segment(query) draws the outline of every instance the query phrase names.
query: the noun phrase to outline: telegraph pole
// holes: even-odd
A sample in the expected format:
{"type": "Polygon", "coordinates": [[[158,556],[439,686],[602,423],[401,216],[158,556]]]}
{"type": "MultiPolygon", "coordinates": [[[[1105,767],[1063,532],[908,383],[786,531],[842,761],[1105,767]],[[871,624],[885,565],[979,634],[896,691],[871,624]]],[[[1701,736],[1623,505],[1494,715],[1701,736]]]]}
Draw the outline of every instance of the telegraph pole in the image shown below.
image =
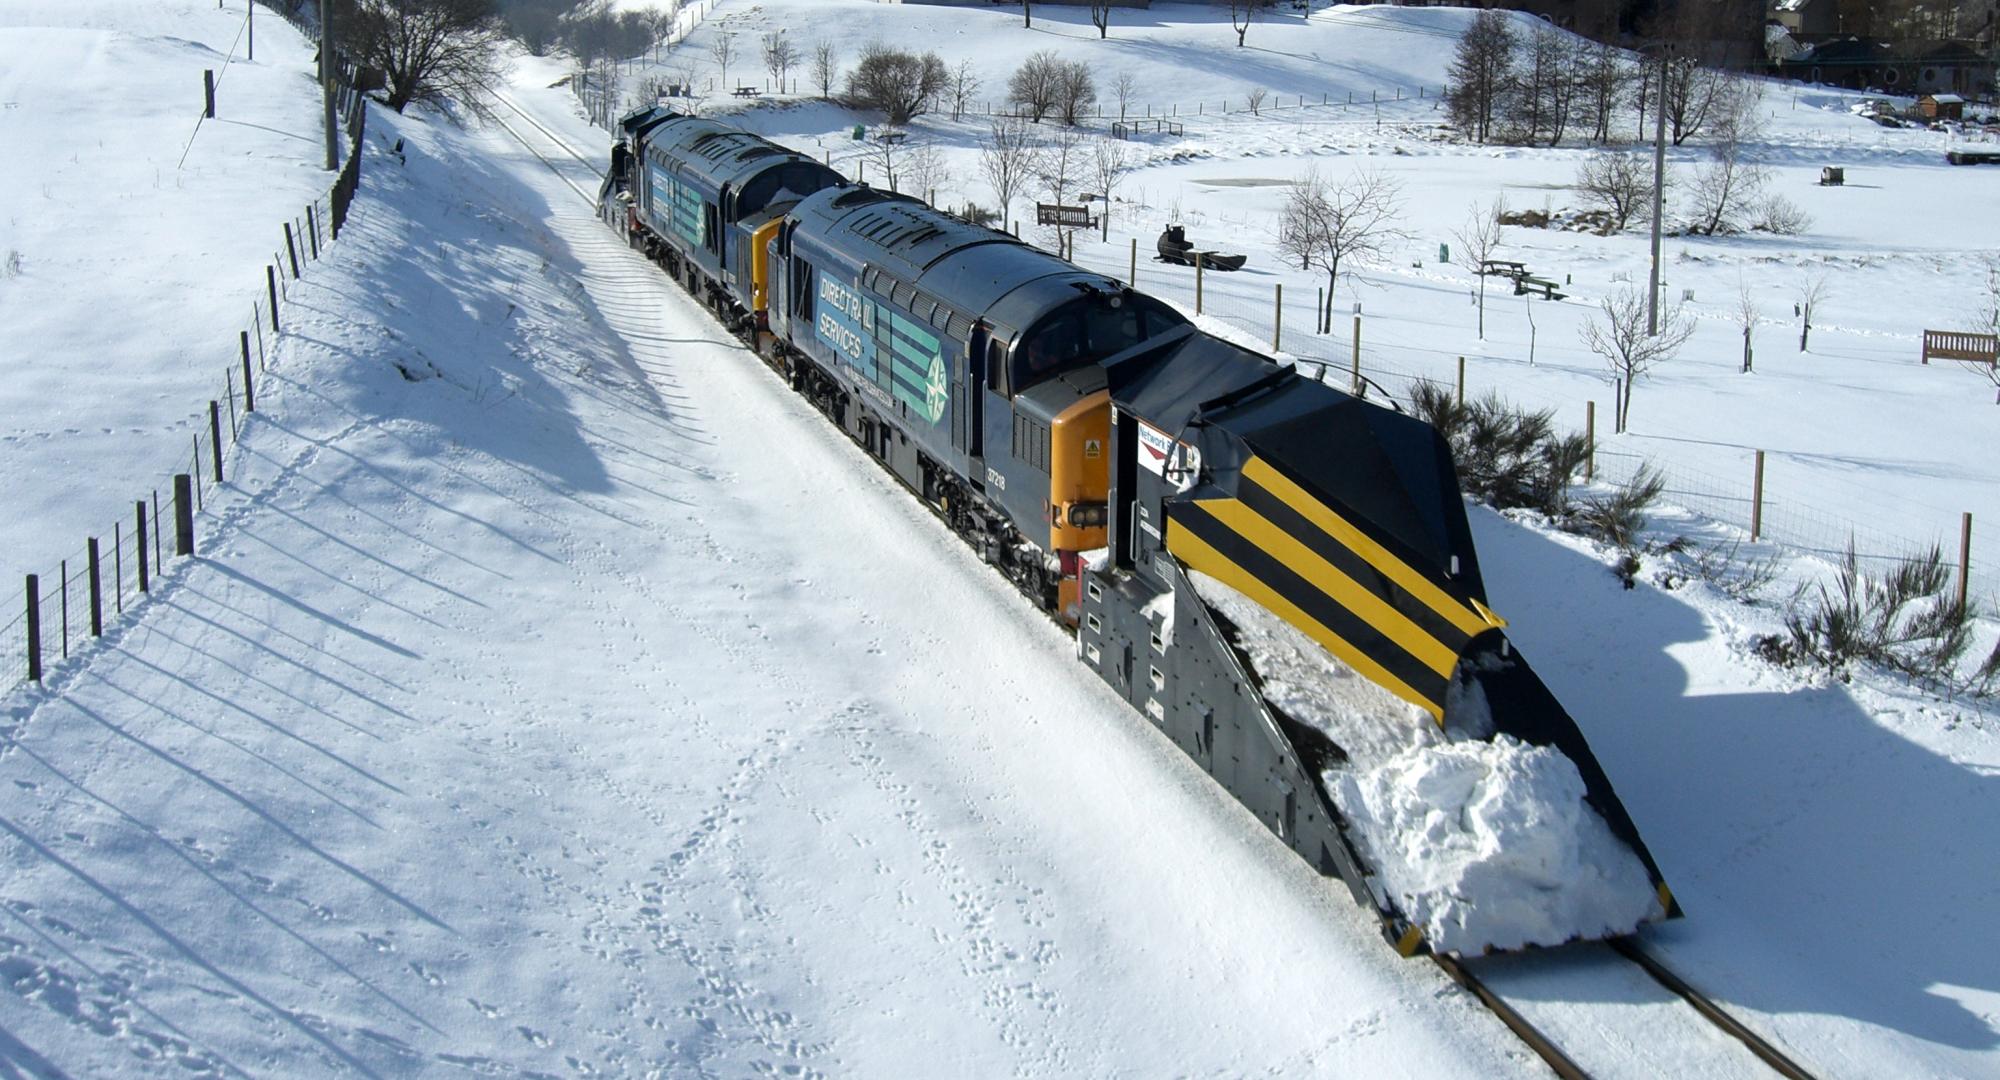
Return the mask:
{"type": "MultiPolygon", "coordinates": [[[[320,0],[319,9],[321,38],[319,54],[319,78],[322,84],[324,107],[325,167],[329,171],[337,170],[339,166],[337,143],[332,52],[334,43],[331,0],[320,0]]],[[[1655,245],[1657,265],[1657,240],[1655,245]]]]}
{"type": "Polygon", "coordinates": [[[1663,42],[1661,46],[1660,72],[1655,105],[1656,116],[1655,167],[1651,230],[1651,256],[1650,285],[1648,295],[1648,336],[1658,335],[1658,307],[1660,287],[1660,258],[1664,178],[1665,119],[1667,104],[1668,57],[1671,46],[1663,42]]]}

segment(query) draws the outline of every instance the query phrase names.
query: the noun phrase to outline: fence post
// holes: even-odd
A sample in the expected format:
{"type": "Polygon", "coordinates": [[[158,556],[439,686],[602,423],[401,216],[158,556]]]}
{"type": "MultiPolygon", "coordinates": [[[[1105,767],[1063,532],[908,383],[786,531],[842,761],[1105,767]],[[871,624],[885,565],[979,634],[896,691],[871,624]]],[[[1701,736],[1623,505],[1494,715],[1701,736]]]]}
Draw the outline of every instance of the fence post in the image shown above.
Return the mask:
{"type": "Polygon", "coordinates": [[[313,205],[309,204],[306,209],[306,213],[311,256],[316,261],[319,257],[318,225],[313,205]]]}
{"type": "Polygon", "coordinates": [[[66,660],[69,656],[69,620],[67,559],[63,559],[59,564],[60,586],[60,611],[62,623],[62,655],[66,660]]]}
{"type": "Polygon", "coordinates": [[[283,222],[282,226],[285,238],[286,249],[291,269],[296,281],[301,276],[297,249],[295,243],[294,234],[291,222],[283,222]]]}
{"type": "Polygon", "coordinates": [[[1274,323],[1272,343],[1272,348],[1274,353],[1280,350],[1282,322],[1282,282],[1274,284],[1274,323]]]}
{"type": "Polygon", "coordinates": [[[177,556],[192,556],[195,552],[194,539],[192,495],[192,479],[189,473],[177,473],[174,477],[173,497],[177,556]]]}
{"type": "Polygon", "coordinates": [[[1586,481],[1594,480],[1595,422],[1595,400],[1586,401],[1586,447],[1585,470],[1586,481]]]}
{"type": "Polygon", "coordinates": [[[1195,303],[1197,316],[1203,313],[1203,272],[1204,264],[1203,253],[1197,253],[1195,257],[1196,280],[1195,285],[1195,303]]]}
{"type": "Polygon", "coordinates": [[[99,637],[102,633],[101,581],[99,545],[97,537],[88,537],[87,542],[90,624],[92,637],[99,637]]]}
{"type": "Polygon", "coordinates": [[[160,527],[160,509],[157,488],[151,492],[151,504],[152,526],[154,549],[154,564],[156,568],[163,568],[164,564],[162,531],[160,527]]]}
{"type": "Polygon", "coordinates": [[[1969,511],[1962,513],[1961,530],[1961,542],[1957,591],[1957,602],[1962,611],[1967,603],[1968,591],[1971,535],[1972,529],[1972,515],[1969,511]]]}
{"type": "Polygon", "coordinates": [[[27,678],[38,683],[42,679],[41,662],[41,633],[39,611],[39,577],[34,574],[26,574],[25,588],[27,649],[27,678]]]}
{"type": "Polygon", "coordinates": [[[1761,521],[1763,502],[1765,451],[1757,450],[1755,456],[1752,509],[1750,532],[1750,538],[1753,542],[1759,539],[1761,534],[1761,521]]]}
{"type": "Polygon", "coordinates": [[[214,73],[212,69],[205,69],[203,74],[204,84],[204,118],[215,118],[215,86],[214,73]]]}
{"type": "Polygon", "coordinates": [[[149,569],[147,545],[146,505],[142,499],[136,502],[135,525],[135,536],[138,559],[138,586],[141,593],[149,592],[149,569]]]}
{"type": "Polygon", "coordinates": [[[245,413],[254,412],[254,393],[252,383],[252,372],[250,363],[248,331],[239,331],[242,372],[244,387],[245,413]]]}
{"type": "Polygon", "coordinates": [[[274,335],[280,332],[277,299],[276,268],[267,264],[266,268],[267,284],[267,295],[270,311],[271,328],[274,335]]]}
{"type": "Polygon", "coordinates": [[[114,572],[113,577],[115,610],[122,614],[122,524],[114,521],[114,572]]]}
{"type": "Polygon", "coordinates": [[[1358,310],[1353,315],[1353,332],[1351,370],[1351,392],[1357,397],[1361,396],[1360,354],[1361,350],[1361,316],[1358,310]]]}
{"type": "Polygon", "coordinates": [[[214,481],[218,484],[223,482],[222,459],[222,447],[220,435],[219,403],[212,398],[208,405],[211,436],[211,452],[214,481]]]}
{"type": "Polygon", "coordinates": [[[1136,288],[1136,264],[1137,236],[1131,238],[1130,245],[1128,276],[1128,286],[1136,288]]]}
{"type": "Polygon", "coordinates": [[[1456,397],[1456,404],[1462,408],[1464,404],[1465,378],[1465,356],[1457,356],[1456,397]]]}

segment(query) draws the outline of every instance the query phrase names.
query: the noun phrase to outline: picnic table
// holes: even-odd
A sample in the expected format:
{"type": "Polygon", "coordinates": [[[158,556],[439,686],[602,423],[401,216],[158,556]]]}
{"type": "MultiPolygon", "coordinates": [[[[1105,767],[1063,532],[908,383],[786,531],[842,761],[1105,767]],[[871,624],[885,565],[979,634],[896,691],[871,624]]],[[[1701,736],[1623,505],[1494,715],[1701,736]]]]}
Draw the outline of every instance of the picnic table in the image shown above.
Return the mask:
{"type": "Polygon", "coordinates": [[[1527,268],[1524,263],[1510,260],[1486,259],[1481,262],[1479,273],[1483,275],[1494,276],[1505,276],[1513,278],[1518,278],[1528,274],[1527,268]]]}
{"type": "Polygon", "coordinates": [[[752,97],[760,95],[761,91],[760,87],[739,85],[733,90],[734,96],[745,97],[752,97]]]}

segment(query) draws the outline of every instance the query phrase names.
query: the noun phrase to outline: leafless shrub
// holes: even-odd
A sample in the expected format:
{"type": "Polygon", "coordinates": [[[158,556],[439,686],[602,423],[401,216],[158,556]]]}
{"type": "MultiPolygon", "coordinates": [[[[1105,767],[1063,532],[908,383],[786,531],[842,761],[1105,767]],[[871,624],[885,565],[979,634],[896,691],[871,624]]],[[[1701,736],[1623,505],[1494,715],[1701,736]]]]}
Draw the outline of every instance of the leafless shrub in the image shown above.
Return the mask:
{"type": "Polygon", "coordinates": [[[1631,220],[1645,221],[1649,219],[1653,184],[1653,167],[1648,155],[1629,151],[1607,151],[1590,154],[1579,167],[1573,186],[1588,206],[1601,210],[1609,215],[1615,231],[1623,231],[1631,220]]]}
{"type": "Polygon", "coordinates": [[[10,279],[19,277],[23,270],[23,258],[21,252],[17,249],[9,248],[4,258],[0,260],[0,278],[6,278],[10,279]]]}
{"type": "Polygon", "coordinates": [[[1681,564],[1691,578],[1702,581],[1738,602],[1755,603],[1776,578],[1780,567],[1779,557],[1775,553],[1759,556],[1743,553],[1741,541],[1732,541],[1724,543],[1691,544],[1684,550],[1681,564]]]}
{"type": "Polygon", "coordinates": [[[852,108],[877,110],[885,113],[889,124],[901,125],[927,110],[935,99],[946,90],[950,78],[948,70],[935,52],[920,55],[875,43],[864,47],[858,65],[848,76],[846,88],[847,103],[852,108]]]}
{"type": "Polygon", "coordinates": [[[1649,465],[1642,465],[1628,482],[1608,494],[1586,498],[1570,511],[1566,525],[1574,531],[1600,539],[1628,552],[1634,551],[1647,524],[1646,511],[1664,490],[1664,476],[1649,465]]]}
{"type": "Polygon", "coordinates": [[[1319,333],[1330,333],[1335,290],[1342,265],[1381,255],[1390,244],[1408,235],[1398,224],[1402,208],[1399,184],[1384,174],[1371,170],[1356,172],[1334,183],[1324,179],[1314,167],[1292,185],[1279,227],[1279,250],[1305,267],[1318,267],[1328,274],[1325,305],[1319,314],[1319,333]]]}
{"type": "Polygon", "coordinates": [[[1249,110],[1253,115],[1260,115],[1261,108],[1268,96],[1268,91],[1260,87],[1246,94],[1246,103],[1249,110]]]}
{"type": "Polygon", "coordinates": [[[2000,668],[2000,650],[1967,679],[1958,668],[1970,646],[1975,613],[1949,593],[1952,571],[1937,545],[1901,561],[1885,575],[1873,576],[1862,572],[1851,540],[1830,589],[1821,583],[1812,599],[1796,605],[1785,616],[1785,637],[1768,651],[1782,662],[1813,664],[1844,678],[1856,662],[1871,663],[1932,686],[1971,690],[1991,685],[1993,673],[2000,668]]]}
{"type": "Polygon", "coordinates": [[[775,82],[779,91],[784,92],[789,69],[800,60],[799,51],[781,31],[772,31],[763,36],[761,54],[767,71],[775,82]]]}

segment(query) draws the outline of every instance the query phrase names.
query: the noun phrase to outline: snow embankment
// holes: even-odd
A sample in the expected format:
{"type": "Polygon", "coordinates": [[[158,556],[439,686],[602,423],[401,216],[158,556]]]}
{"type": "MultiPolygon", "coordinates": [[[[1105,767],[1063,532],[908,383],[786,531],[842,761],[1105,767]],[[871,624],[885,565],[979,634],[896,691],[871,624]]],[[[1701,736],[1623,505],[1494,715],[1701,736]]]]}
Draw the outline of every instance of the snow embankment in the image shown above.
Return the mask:
{"type": "Polygon", "coordinates": [[[1328,770],[1322,778],[1354,841],[1397,907],[1439,953],[1471,954],[1625,933],[1659,910],[1646,868],[1584,800],[1585,786],[1574,764],[1556,748],[1533,746],[1505,734],[1482,738],[1485,722],[1444,731],[1422,712],[1360,676],[1305,635],[1219,580],[1196,572],[1191,577],[1203,599],[1237,627],[1236,642],[1260,678],[1266,698],[1290,717],[1324,731],[1348,756],[1345,764],[1328,770]]]}

